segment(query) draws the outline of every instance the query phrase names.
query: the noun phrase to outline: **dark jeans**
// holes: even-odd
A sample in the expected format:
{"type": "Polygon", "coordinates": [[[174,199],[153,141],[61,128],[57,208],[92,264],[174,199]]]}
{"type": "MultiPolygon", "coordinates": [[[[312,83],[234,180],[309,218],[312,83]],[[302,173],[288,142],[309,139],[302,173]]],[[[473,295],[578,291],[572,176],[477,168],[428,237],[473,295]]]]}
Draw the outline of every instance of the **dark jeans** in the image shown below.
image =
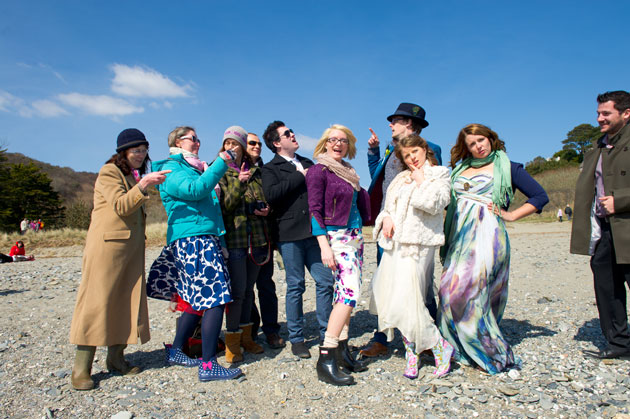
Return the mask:
{"type": "MultiPolygon", "coordinates": [[[[427,308],[434,322],[435,322],[437,314],[437,306],[433,289],[433,281],[432,281],[428,288],[425,305],[427,308]]],[[[376,331],[373,336],[372,341],[387,345],[387,339],[385,334],[379,331],[376,331]]],[[[377,244],[377,265],[379,264],[383,253],[383,249],[377,244]]]]}
{"type": "Polygon", "coordinates": [[[278,248],[282,256],[285,268],[287,286],[286,297],[286,308],[287,326],[290,343],[296,343],[305,341],[303,331],[305,323],[303,308],[303,295],[305,291],[305,267],[308,269],[316,284],[316,314],[319,325],[320,340],[323,340],[327,326],[328,319],[332,309],[333,287],[333,276],[331,270],[323,265],[319,246],[315,237],[311,237],[302,240],[287,242],[278,242],[278,248]]]}
{"type": "Polygon", "coordinates": [[[630,284],[630,264],[618,264],[617,262],[610,224],[604,220],[601,224],[601,238],[595,249],[594,254],[591,259],[591,267],[594,277],[594,286],[597,305],[599,313],[601,329],[611,348],[619,348],[630,349],[630,334],[628,327],[626,304],[626,284],[630,284]]]}
{"type": "Polygon", "coordinates": [[[280,326],[278,323],[278,301],[275,284],[273,280],[273,274],[274,270],[273,263],[273,253],[269,262],[260,267],[260,271],[256,280],[256,286],[258,293],[258,299],[260,307],[260,313],[254,300],[252,304],[252,312],[251,316],[252,322],[256,318],[260,319],[262,323],[262,330],[265,335],[276,334],[280,332],[280,326]]]}
{"type": "MultiPolygon", "coordinates": [[[[227,305],[226,310],[226,329],[230,332],[235,332],[239,330],[239,326],[250,323],[251,309],[254,294],[253,289],[260,270],[260,267],[253,263],[247,254],[247,248],[228,248],[229,256],[227,263],[230,276],[232,302],[227,305]]],[[[254,255],[257,256],[267,247],[258,247],[254,249],[254,255]]]]}

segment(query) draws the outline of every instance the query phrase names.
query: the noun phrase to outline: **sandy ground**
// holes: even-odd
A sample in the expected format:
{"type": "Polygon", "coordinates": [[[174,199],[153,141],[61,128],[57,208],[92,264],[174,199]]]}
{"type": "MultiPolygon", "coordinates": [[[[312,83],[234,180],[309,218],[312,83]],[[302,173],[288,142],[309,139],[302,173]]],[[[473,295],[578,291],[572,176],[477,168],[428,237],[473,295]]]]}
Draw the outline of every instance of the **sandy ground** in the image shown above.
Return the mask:
{"type": "MultiPolygon", "coordinates": [[[[90,392],[75,392],[68,383],[75,349],[68,342],[69,327],[81,273],[81,251],[79,247],[50,249],[40,252],[34,262],[0,265],[0,314],[3,320],[0,329],[0,416],[5,417],[201,417],[329,417],[335,415],[360,417],[627,417],[630,383],[630,365],[623,361],[597,362],[584,356],[581,349],[595,349],[605,344],[599,328],[588,257],[568,254],[570,222],[558,223],[517,223],[509,226],[512,249],[510,296],[502,327],[515,352],[524,361],[522,370],[490,376],[471,368],[456,365],[447,378],[432,380],[432,360],[424,357],[420,377],[412,381],[402,377],[404,357],[399,336],[391,343],[389,355],[372,361],[367,372],[356,374],[357,386],[339,388],[318,382],[315,371],[317,345],[313,281],[309,278],[305,295],[306,333],[313,358],[306,360],[295,359],[289,348],[274,351],[265,345],[265,354],[247,355],[241,366],[245,372],[245,378],[228,382],[199,383],[196,369],[165,366],[162,342],[172,342],[176,315],[168,310],[168,303],[156,300],[149,300],[152,340],[144,345],[132,345],[127,349],[128,358],[145,370],[134,378],[108,374],[104,366],[105,350],[99,347],[92,372],[98,387],[90,392]]],[[[375,318],[368,313],[368,292],[364,292],[351,324],[351,344],[362,346],[368,342],[376,326],[375,318]]],[[[364,291],[368,289],[369,281],[376,266],[374,243],[366,243],[364,291]]],[[[276,269],[275,278],[280,299],[280,321],[286,338],[284,307],[284,272],[276,269]]],[[[153,262],[160,249],[152,248],[147,251],[147,268],[153,262]]]]}

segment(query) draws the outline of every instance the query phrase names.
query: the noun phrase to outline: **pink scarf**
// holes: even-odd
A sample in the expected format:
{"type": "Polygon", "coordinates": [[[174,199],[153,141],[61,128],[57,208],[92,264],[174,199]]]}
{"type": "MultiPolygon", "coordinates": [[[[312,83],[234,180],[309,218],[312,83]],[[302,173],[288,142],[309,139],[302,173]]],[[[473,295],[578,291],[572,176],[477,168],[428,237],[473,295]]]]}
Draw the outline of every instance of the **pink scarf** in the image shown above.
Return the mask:
{"type": "Polygon", "coordinates": [[[169,151],[171,155],[178,154],[182,154],[184,158],[190,165],[198,170],[203,173],[208,167],[208,164],[204,161],[200,160],[197,154],[192,153],[177,147],[170,147],[169,151]]]}

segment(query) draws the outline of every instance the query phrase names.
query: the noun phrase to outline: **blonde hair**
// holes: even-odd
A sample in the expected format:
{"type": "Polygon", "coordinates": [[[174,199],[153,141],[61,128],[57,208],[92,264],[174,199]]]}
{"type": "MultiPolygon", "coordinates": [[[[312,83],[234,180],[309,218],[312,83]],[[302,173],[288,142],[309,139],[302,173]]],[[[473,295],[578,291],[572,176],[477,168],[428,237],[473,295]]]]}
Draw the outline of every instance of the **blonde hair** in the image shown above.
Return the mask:
{"type": "Polygon", "coordinates": [[[345,133],[348,140],[348,150],[346,156],[349,159],[353,159],[356,154],[356,144],[357,140],[351,130],[345,126],[338,124],[333,124],[332,126],[326,129],[320,138],[315,148],[314,153],[315,158],[319,155],[326,153],[326,145],[332,131],[337,130],[341,131],[345,133]]]}
{"type": "Polygon", "coordinates": [[[171,147],[176,147],[176,141],[187,134],[187,133],[191,131],[195,131],[195,129],[189,126],[179,126],[169,133],[168,138],[168,146],[171,147]]]}

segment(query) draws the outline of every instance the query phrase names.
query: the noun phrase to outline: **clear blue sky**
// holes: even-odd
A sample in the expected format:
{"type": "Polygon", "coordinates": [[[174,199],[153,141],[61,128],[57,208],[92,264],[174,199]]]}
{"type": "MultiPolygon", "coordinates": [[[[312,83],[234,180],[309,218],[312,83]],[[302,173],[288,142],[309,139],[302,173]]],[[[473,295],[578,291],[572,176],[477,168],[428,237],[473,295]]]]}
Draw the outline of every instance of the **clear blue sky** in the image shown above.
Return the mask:
{"type": "MultiPolygon", "coordinates": [[[[471,122],[489,124],[506,142],[509,158],[524,163],[539,155],[549,157],[560,148],[568,130],[581,123],[596,124],[596,94],[609,90],[630,89],[627,38],[630,1],[401,1],[397,2],[349,1],[234,2],[226,1],[100,1],[11,1],[0,4],[0,145],[45,162],[95,172],[114,151],[116,135],[124,128],[137,127],[148,135],[153,160],[167,157],[166,135],[177,125],[193,125],[202,141],[200,158],[211,161],[220,147],[223,130],[234,123],[261,135],[269,121],[280,118],[299,135],[300,154],[311,157],[315,140],[332,123],[346,124],[359,139],[358,156],[352,162],[366,187],[369,183],[366,154],[370,126],[385,144],[391,135],[386,118],[402,101],[415,102],[426,108],[429,124],[422,136],[442,146],[446,161],[459,129],[471,122]]],[[[264,160],[271,159],[270,151],[264,150],[264,160]]]]}

